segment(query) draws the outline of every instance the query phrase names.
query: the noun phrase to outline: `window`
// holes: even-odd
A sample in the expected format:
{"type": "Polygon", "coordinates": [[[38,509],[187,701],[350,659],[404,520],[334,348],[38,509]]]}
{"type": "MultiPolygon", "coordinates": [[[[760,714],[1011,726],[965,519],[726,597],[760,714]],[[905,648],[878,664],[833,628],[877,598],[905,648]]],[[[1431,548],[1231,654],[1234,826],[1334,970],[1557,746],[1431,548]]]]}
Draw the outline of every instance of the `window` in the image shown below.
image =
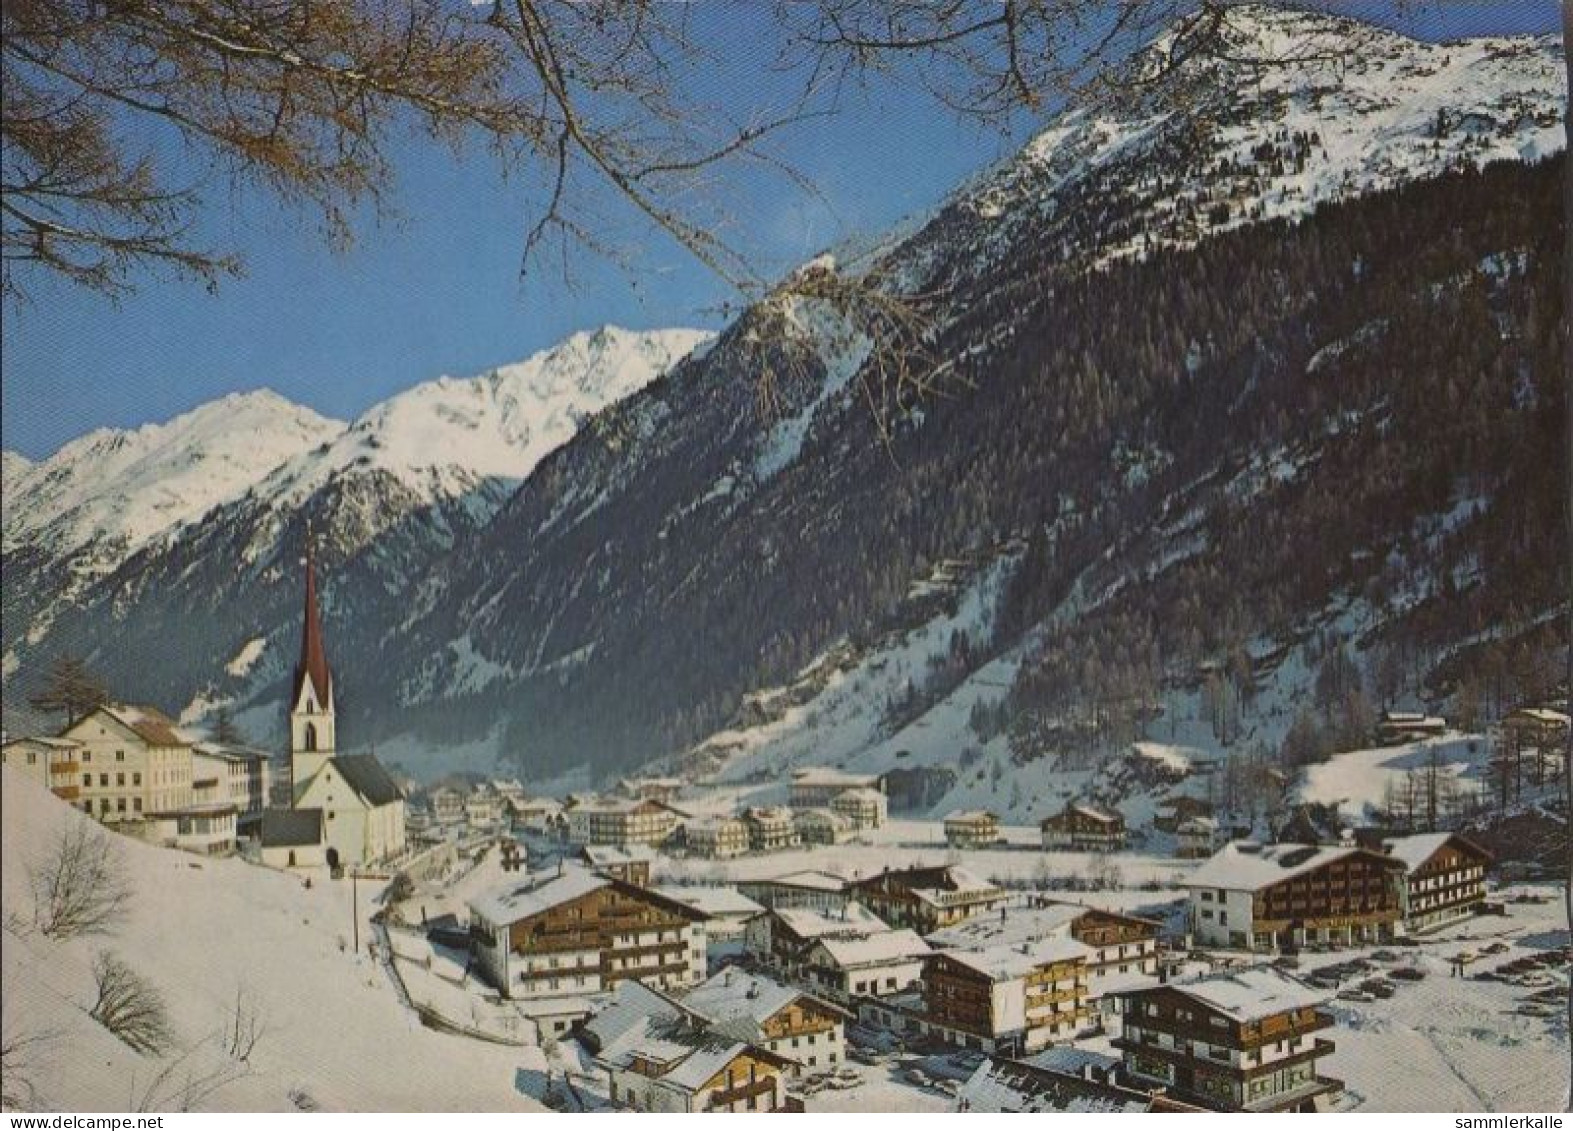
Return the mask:
{"type": "Polygon", "coordinates": [[[123,771],[116,774],[116,785],[122,788],[125,784],[125,775],[123,771]]]}
{"type": "Polygon", "coordinates": [[[115,753],[115,758],[116,762],[123,762],[125,759],[125,755],[123,750],[117,750],[115,753]]]}
{"type": "Polygon", "coordinates": [[[138,797],[133,799],[133,807],[135,811],[139,813],[142,812],[143,806],[142,798],[138,797]]]}
{"type": "Polygon", "coordinates": [[[100,773],[100,786],[107,788],[109,784],[109,775],[106,773],[100,773]]]}
{"type": "Polygon", "coordinates": [[[92,774],[83,774],[83,787],[91,787],[92,783],[92,774]]]}
{"type": "Polygon", "coordinates": [[[90,763],[92,758],[90,751],[84,751],[82,755],[82,759],[84,763],[90,763]]]}
{"type": "Polygon", "coordinates": [[[27,765],[36,765],[37,760],[37,756],[35,752],[28,752],[26,758],[27,765]]]}
{"type": "Polygon", "coordinates": [[[141,772],[133,772],[132,778],[134,786],[142,786],[142,776],[141,772]]]}

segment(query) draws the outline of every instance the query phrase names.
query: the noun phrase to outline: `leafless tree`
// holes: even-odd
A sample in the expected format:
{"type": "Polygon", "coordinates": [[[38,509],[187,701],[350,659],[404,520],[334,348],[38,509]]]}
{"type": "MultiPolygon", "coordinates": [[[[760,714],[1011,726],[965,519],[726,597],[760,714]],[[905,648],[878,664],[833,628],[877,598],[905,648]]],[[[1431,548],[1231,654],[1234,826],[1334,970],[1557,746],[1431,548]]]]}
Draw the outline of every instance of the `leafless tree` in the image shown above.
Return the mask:
{"type": "Polygon", "coordinates": [[[127,910],[132,892],[120,850],[107,833],[86,819],[71,821],[58,835],[49,851],[28,868],[34,907],[34,925],[43,935],[60,938],[111,933],[127,910]]]}
{"type": "Polygon", "coordinates": [[[0,1108],[7,1110],[35,1110],[43,1106],[38,1082],[50,1073],[46,1060],[52,1047],[60,1038],[55,1031],[29,1029],[17,1023],[9,1008],[0,1006],[4,1011],[0,1024],[0,1108]]]}
{"type": "Polygon", "coordinates": [[[145,1054],[158,1054],[170,1047],[174,1038],[163,997],[154,985],[110,951],[101,951],[92,966],[96,995],[88,1014],[132,1049],[145,1054]]]}

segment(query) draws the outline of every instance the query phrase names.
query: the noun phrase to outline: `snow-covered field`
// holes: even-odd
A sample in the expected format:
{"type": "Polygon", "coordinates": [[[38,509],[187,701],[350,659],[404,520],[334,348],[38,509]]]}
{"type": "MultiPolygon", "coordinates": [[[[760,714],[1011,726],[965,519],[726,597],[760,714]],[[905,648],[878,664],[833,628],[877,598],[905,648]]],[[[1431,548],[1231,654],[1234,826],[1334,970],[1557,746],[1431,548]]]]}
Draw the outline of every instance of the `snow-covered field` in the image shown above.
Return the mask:
{"type": "Polygon", "coordinates": [[[1302,800],[1336,806],[1351,822],[1366,819],[1366,809],[1379,807],[1390,794],[1400,792],[1410,772],[1428,772],[1434,762],[1440,774],[1474,790],[1484,786],[1490,745],[1482,735],[1452,733],[1411,743],[1338,753],[1327,761],[1307,767],[1300,795],[1302,800]]]}
{"type": "Polygon", "coordinates": [[[400,1000],[383,967],[366,954],[374,885],[360,884],[361,953],[353,954],[351,892],[348,882],[319,883],[307,890],[300,879],[230,859],[204,859],[115,836],[135,892],[130,912],[112,935],[56,940],[33,931],[28,866],[48,850],[64,828],[88,820],[9,769],[4,777],[0,906],[3,910],[3,1026],[7,1041],[28,1038],[20,1070],[7,1065],[7,1092],[27,1078],[36,1092],[32,1107],[71,1110],[176,1109],[190,1080],[217,1072],[229,1082],[197,1100],[196,1107],[213,1110],[294,1110],[303,1105],[342,1110],[535,1110],[540,1106],[514,1088],[516,1073],[545,1065],[539,1049],[497,1046],[426,1030],[400,1000]],[[167,1004],[177,1043],[163,1056],[140,1055],[87,1016],[94,997],[93,960],[100,950],[111,950],[157,987],[167,1004]],[[258,1019],[261,1035],[247,1065],[226,1058],[216,1037],[229,1020],[238,995],[258,1019]]]}

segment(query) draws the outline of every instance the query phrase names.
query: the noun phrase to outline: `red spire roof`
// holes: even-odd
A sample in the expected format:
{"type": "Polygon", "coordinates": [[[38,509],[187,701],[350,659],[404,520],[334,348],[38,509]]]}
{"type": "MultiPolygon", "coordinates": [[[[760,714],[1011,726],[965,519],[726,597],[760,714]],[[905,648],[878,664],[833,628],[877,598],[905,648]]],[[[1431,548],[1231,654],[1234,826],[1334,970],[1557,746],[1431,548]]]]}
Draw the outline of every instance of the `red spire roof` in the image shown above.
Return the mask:
{"type": "Polygon", "coordinates": [[[317,603],[312,542],[309,530],[307,536],[306,577],[302,642],[300,659],[296,667],[293,685],[294,701],[298,703],[305,679],[310,677],[318,703],[327,707],[331,702],[331,677],[323,642],[317,603]]]}

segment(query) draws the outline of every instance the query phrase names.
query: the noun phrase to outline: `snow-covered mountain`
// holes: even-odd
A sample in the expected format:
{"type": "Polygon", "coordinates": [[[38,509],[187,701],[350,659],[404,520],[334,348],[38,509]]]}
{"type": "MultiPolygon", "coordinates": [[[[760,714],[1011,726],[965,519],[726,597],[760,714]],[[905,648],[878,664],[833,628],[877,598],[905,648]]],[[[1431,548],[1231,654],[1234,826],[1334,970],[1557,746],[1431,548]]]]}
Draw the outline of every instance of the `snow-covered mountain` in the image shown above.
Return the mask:
{"type": "Polygon", "coordinates": [[[325,446],[284,462],[258,486],[258,493],[290,508],[346,472],[385,471],[403,486],[428,499],[463,496],[486,479],[521,481],[545,455],[569,439],[590,416],[646,385],[713,336],[704,331],[684,329],[635,332],[608,325],[592,332],[581,332],[525,360],[469,379],[442,377],[407,390],[369,409],[325,446]]]}
{"type": "Polygon", "coordinates": [[[245,492],[283,462],[332,440],[345,426],[266,390],[228,395],[167,421],[131,430],[100,429],[71,442],[41,462],[13,468],[8,452],[0,543],[7,554],[24,546],[64,557],[93,543],[100,568],[109,569],[156,537],[245,492]]]}
{"type": "Polygon", "coordinates": [[[1429,44],[1356,20],[1269,5],[1244,4],[1229,10],[1215,49],[1203,52],[1167,33],[1132,60],[1119,87],[1070,106],[1013,156],[971,179],[926,228],[894,254],[892,265],[907,284],[935,283],[936,267],[977,277],[1029,231],[1041,238],[1046,227],[1056,234],[1055,257],[1075,270],[1146,256],[1262,220],[1302,218],[1323,204],[1498,160],[1534,161],[1563,149],[1566,78],[1560,37],[1483,37],[1429,44]]]}
{"type": "MultiPolygon", "coordinates": [[[[451,545],[455,529],[483,524],[543,457],[595,413],[647,384],[708,339],[704,331],[678,329],[638,332],[609,327],[576,335],[527,359],[470,379],[439,378],[397,394],[345,426],[266,391],[227,396],[170,421],[130,431],[101,430],[71,443],[38,464],[8,464],[4,519],[5,593],[5,675],[52,647],[91,652],[97,615],[136,619],[139,596],[155,585],[174,587],[161,595],[196,608],[260,576],[275,584],[297,555],[306,517],[319,516],[340,557],[358,554],[393,531],[395,536],[379,548],[384,587],[399,584],[393,573],[451,545]],[[204,554],[223,554],[210,576],[204,554]],[[214,589],[190,591],[200,582],[214,589]]],[[[250,673],[267,632],[253,622],[246,640],[255,644],[240,674],[250,673]]]]}

